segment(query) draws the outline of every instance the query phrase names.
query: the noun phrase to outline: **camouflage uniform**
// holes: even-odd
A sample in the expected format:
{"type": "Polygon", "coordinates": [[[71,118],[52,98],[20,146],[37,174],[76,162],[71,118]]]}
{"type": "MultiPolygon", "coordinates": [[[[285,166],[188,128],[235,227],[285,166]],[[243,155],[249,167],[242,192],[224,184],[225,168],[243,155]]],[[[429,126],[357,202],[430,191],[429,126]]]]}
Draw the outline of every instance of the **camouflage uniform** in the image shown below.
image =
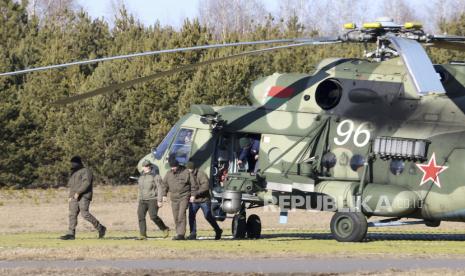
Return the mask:
{"type": "Polygon", "coordinates": [[[74,236],[77,223],[77,218],[80,212],[84,219],[90,222],[100,233],[104,227],[89,211],[89,205],[92,200],[93,192],[93,174],[89,169],[85,168],[81,168],[73,173],[70,178],[68,182],[69,192],[69,230],[67,234],[74,236]],[[77,199],[74,198],[75,193],[79,195],[77,199]]]}
{"type": "Polygon", "coordinates": [[[186,211],[188,207],[189,200],[191,196],[194,196],[194,190],[197,186],[195,178],[192,175],[185,167],[178,166],[176,172],[168,171],[163,180],[164,192],[163,196],[166,196],[167,192],[170,191],[170,197],[174,220],[176,227],[176,232],[178,236],[184,237],[186,230],[186,211]]]}

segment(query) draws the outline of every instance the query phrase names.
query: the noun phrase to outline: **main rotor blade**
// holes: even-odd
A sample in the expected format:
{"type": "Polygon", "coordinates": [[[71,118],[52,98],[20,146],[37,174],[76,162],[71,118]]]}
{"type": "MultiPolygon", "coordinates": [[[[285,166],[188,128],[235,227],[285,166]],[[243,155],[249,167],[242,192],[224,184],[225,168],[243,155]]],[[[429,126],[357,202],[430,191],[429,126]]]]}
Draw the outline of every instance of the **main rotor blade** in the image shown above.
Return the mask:
{"type": "Polygon", "coordinates": [[[424,49],[417,41],[392,35],[387,37],[394,46],[400,55],[404,63],[416,89],[419,94],[423,94],[432,92],[441,93],[445,93],[445,90],[432,64],[432,63],[424,49]]]}
{"type": "Polygon", "coordinates": [[[440,48],[444,49],[461,51],[465,51],[465,43],[460,42],[442,41],[435,41],[424,45],[430,47],[440,48]]]}
{"type": "Polygon", "coordinates": [[[430,41],[441,41],[458,42],[465,42],[465,36],[446,35],[445,35],[434,35],[430,37],[430,41]]]}
{"type": "Polygon", "coordinates": [[[106,61],[130,58],[168,53],[184,52],[188,51],[220,48],[238,46],[269,44],[300,42],[300,41],[305,39],[278,39],[276,40],[253,41],[251,42],[241,42],[221,44],[203,45],[190,47],[161,50],[145,52],[116,56],[72,62],[54,65],[45,66],[33,68],[10,72],[0,73],[0,76],[9,76],[22,74],[31,72],[67,67],[77,65],[83,65],[106,61]]]}
{"type": "Polygon", "coordinates": [[[95,96],[114,91],[115,90],[125,88],[147,81],[170,75],[175,73],[192,70],[199,67],[228,60],[246,56],[251,55],[255,55],[260,54],[266,52],[296,47],[311,45],[330,44],[342,42],[337,40],[321,41],[312,41],[308,40],[307,42],[303,42],[294,44],[279,46],[268,48],[244,52],[232,55],[218,58],[184,66],[160,72],[147,76],[138,78],[120,83],[115,84],[105,87],[99,88],[95,90],[66,98],[61,99],[53,103],[56,105],[63,105],[71,103],[80,100],[86,99],[95,96]]]}

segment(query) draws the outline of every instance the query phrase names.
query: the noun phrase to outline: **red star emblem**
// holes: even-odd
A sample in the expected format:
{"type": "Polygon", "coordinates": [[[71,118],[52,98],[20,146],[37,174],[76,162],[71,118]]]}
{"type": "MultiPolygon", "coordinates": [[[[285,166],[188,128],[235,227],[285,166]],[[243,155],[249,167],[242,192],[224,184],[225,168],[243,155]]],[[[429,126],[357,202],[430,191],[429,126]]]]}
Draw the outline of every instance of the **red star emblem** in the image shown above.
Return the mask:
{"type": "Polygon", "coordinates": [[[436,164],[435,153],[433,153],[430,160],[429,160],[428,164],[416,164],[416,165],[424,174],[422,179],[420,185],[421,186],[430,180],[440,188],[441,188],[440,180],[439,178],[439,174],[446,170],[449,167],[445,166],[439,166],[436,164]]]}

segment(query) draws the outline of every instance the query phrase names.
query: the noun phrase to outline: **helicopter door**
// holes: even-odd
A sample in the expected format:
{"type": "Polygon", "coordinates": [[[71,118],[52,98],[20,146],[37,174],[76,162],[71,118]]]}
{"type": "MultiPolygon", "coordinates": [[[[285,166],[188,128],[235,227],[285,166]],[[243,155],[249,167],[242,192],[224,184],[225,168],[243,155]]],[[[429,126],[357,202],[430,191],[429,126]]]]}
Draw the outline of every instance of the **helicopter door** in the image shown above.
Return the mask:
{"type": "Polygon", "coordinates": [[[213,162],[212,163],[212,169],[213,187],[221,187],[226,178],[229,173],[246,172],[246,171],[251,172],[258,170],[258,160],[248,160],[254,157],[247,154],[244,154],[242,162],[239,162],[243,150],[241,147],[240,142],[241,138],[246,138],[250,140],[250,144],[249,147],[252,146],[253,141],[256,141],[258,148],[261,137],[260,134],[243,133],[237,134],[227,133],[223,133],[218,138],[216,142],[216,148],[213,162]]]}
{"type": "Polygon", "coordinates": [[[182,165],[186,165],[186,164],[189,160],[189,158],[192,146],[192,143],[194,135],[194,129],[186,128],[181,128],[175,138],[170,150],[169,154],[167,158],[172,155],[174,155],[177,161],[182,165]]]}

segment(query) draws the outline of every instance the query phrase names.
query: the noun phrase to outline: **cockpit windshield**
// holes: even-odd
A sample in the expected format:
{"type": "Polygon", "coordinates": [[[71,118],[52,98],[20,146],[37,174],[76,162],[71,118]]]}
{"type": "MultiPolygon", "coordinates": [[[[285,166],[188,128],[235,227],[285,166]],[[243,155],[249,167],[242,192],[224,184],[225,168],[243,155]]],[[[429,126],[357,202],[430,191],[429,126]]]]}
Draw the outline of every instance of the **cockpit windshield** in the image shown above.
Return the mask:
{"type": "Polygon", "coordinates": [[[159,160],[161,159],[171,143],[178,129],[178,126],[176,125],[171,128],[171,129],[162,141],[156,148],[152,153],[155,159],[159,160]]]}
{"type": "Polygon", "coordinates": [[[180,164],[185,165],[187,164],[191,150],[193,138],[194,130],[192,129],[185,128],[181,128],[176,137],[173,143],[170,151],[170,155],[174,155],[176,159],[180,164]]]}

